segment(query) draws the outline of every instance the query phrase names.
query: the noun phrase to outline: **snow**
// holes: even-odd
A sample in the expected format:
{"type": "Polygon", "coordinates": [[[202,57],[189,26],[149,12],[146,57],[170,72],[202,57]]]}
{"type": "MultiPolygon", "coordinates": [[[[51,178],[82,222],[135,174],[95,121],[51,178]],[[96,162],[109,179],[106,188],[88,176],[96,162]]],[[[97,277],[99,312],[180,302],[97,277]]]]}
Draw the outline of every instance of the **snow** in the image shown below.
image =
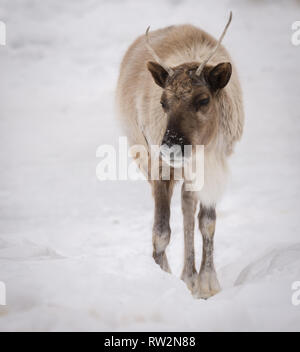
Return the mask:
{"type": "MultiPolygon", "coordinates": [[[[300,190],[299,164],[300,144],[299,94],[300,48],[291,45],[292,23],[299,19],[299,2],[236,0],[215,1],[177,0],[161,1],[47,0],[0,0],[0,19],[7,24],[7,47],[0,46],[0,92],[1,96],[0,125],[0,280],[7,285],[7,306],[0,308],[0,331],[125,331],[139,330],[162,331],[300,331],[300,307],[292,305],[292,283],[300,280],[299,206],[300,190]],[[97,146],[104,144],[117,144],[119,133],[114,117],[114,94],[120,61],[128,45],[151,24],[152,28],[181,23],[194,23],[218,37],[231,9],[234,15],[233,22],[224,41],[238,67],[245,96],[246,122],[244,137],[231,160],[231,181],[226,194],[219,205],[216,239],[216,265],[223,292],[206,301],[194,300],[179,278],[183,260],[183,240],[179,190],[177,189],[172,206],[172,238],[167,252],[173,276],[163,273],[152,259],[151,235],[153,208],[150,187],[143,181],[98,182],[95,171],[99,160],[95,157],[97,146]]],[[[201,241],[197,232],[196,241],[199,268],[201,241]]]]}

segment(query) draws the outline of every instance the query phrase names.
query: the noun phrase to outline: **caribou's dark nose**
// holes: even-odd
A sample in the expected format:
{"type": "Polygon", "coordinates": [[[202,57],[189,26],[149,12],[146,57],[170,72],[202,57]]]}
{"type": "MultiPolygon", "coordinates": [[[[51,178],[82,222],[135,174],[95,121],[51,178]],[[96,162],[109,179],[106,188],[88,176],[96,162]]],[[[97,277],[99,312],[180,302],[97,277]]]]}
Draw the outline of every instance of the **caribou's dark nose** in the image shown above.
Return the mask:
{"type": "Polygon", "coordinates": [[[184,146],[188,144],[185,137],[184,137],[180,134],[174,130],[168,129],[167,130],[162,141],[162,145],[166,145],[169,149],[170,148],[174,146],[179,146],[181,149],[182,155],[184,155],[184,146]]]}

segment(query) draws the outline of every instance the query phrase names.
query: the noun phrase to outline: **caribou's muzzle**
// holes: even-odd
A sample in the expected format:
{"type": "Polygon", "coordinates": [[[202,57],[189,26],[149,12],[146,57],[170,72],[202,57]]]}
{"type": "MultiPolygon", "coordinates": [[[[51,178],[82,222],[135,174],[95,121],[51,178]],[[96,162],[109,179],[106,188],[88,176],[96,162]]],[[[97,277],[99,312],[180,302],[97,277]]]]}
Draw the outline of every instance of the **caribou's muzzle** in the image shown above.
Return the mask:
{"type": "Polygon", "coordinates": [[[179,146],[179,147],[183,156],[184,153],[184,145],[188,144],[187,143],[187,141],[185,137],[184,137],[179,133],[174,130],[170,129],[167,129],[162,141],[162,145],[166,145],[168,148],[172,148],[174,146],[179,146]]]}
{"type": "Polygon", "coordinates": [[[173,167],[183,167],[184,161],[185,158],[189,158],[191,154],[191,147],[186,137],[179,133],[174,130],[168,129],[167,130],[163,138],[162,143],[160,148],[160,152],[163,160],[173,167]]]}

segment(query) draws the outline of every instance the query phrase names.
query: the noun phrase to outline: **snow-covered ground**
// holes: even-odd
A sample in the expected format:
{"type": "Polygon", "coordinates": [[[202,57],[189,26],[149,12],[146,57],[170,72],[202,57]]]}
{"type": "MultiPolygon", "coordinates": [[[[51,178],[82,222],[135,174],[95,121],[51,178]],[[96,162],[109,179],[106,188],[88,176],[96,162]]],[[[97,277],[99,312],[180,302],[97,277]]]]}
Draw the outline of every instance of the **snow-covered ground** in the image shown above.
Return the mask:
{"type": "MultiPolygon", "coordinates": [[[[291,45],[292,23],[300,18],[300,1],[176,0],[161,1],[119,0],[110,1],[90,0],[0,0],[0,19],[7,24],[7,47],[0,46],[0,278],[7,286],[7,307],[0,307],[0,330],[48,330],[160,330],[223,331],[300,330],[300,306],[292,305],[292,283],[300,280],[299,200],[300,196],[300,113],[299,95],[300,47],[291,45]],[[172,239],[167,252],[174,276],[163,273],[152,261],[151,235],[153,206],[149,185],[141,181],[99,182],[95,175],[97,163],[96,149],[100,144],[117,143],[119,134],[114,118],[113,98],[120,60],[129,44],[150,25],[154,28],[180,23],[193,23],[218,36],[223,28],[231,8],[235,18],[224,42],[238,66],[244,91],[246,111],[245,135],[231,161],[232,176],[228,191],[219,205],[216,241],[216,264],[223,291],[208,301],[194,300],[179,278],[183,260],[183,239],[178,188],[172,204],[172,239]]],[[[201,241],[197,233],[197,251],[199,264],[201,241]]]]}

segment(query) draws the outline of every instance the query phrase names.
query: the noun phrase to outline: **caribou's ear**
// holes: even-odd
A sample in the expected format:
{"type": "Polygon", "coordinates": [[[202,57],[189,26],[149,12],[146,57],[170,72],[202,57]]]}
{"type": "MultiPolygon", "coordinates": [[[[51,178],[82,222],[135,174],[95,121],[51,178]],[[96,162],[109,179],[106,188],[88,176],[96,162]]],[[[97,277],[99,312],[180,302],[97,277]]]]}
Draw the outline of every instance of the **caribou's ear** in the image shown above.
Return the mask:
{"type": "Polygon", "coordinates": [[[216,90],[224,88],[228,83],[230,79],[232,72],[232,67],[230,63],[229,62],[227,63],[221,63],[211,69],[207,74],[207,78],[206,78],[210,86],[213,90],[216,90]]]}
{"type": "Polygon", "coordinates": [[[160,86],[161,88],[165,88],[166,81],[168,77],[168,73],[162,66],[155,62],[150,61],[147,63],[147,67],[151,74],[156,84],[160,86]]]}

